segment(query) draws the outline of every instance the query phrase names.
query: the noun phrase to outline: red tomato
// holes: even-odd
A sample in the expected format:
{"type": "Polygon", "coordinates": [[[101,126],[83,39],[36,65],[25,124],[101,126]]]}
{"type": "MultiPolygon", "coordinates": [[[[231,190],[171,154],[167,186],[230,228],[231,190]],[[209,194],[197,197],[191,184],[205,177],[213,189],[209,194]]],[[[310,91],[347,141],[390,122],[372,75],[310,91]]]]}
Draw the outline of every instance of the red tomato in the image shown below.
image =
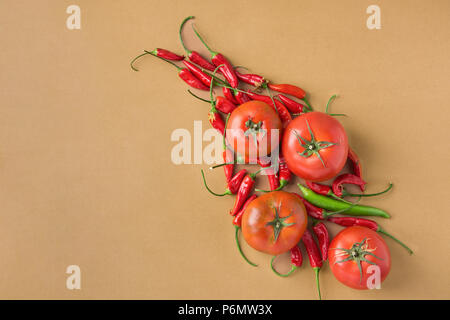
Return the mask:
{"type": "Polygon", "coordinates": [[[375,275],[375,273],[366,271],[371,264],[379,266],[380,283],[385,280],[390,270],[391,263],[390,252],[388,247],[383,238],[376,232],[368,228],[359,226],[352,226],[341,231],[332,241],[329,248],[329,263],[331,270],[336,278],[345,285],[355,289],[368,289],[367,279],[375,275]],[[371,262],[360,261],[358,264],[358,258],[362,258],[371,262]],[[350,257],[354,257],[347,261],[342,261],[350,257]],[[345,251],[341,249],[350,250],[345,251]],[[359,266],[361,267],[361,272],[359,266]]]}
{"type": "Polygon", "coordinates": [[[300,115],[290,122],[284,133],[282,143],[282,151],[289,169],[296,175],[306,180],[317,182],[324,181],[332,178],[340,172],[346,163],[348,152],[348,141],[346,133],[342,125],[334,118],[326,113],[318,112],[311,112],[300,115]],[[311,132],[315,138],[312,139],[311,132]]]}
{"type": "Polygon", "coordinates": [[[272,107],[265,103],[260,101],[249,101],[239,106],[232,112],[227,125],[226,139],[228,143],[237,154],[244,157],[247,164],[250,160],[255,164],[257,157],[262,157],[267,156],[278,147],[281,136],[282,123],[276,112],[272,107]],[[271,139],[274,132],[271,130],[278,130],[278,138],[271,139]]]}
{"type": "Polygon", "coordinates": [[[245,239],[250,246],[257,250],[273,255],[278,255],[288,251],[296,245],[300,240],[306,228],[307,222],[306,210],[303,203],[295,194],[282,191],[274,191],[265,194],[252,201],[245,210],[242,219],[242,232],[245,239]]]}

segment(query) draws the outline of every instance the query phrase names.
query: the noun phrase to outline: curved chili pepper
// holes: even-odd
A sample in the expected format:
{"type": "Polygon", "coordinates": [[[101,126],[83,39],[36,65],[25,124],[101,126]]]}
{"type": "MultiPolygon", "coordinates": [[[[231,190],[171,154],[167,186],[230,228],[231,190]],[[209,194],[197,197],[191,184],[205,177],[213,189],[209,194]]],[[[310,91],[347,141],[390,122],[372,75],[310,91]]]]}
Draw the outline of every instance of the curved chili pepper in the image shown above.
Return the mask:
{"type": "Polygon", "coordinates": [[[298,187],[299,187],[303,195],[304,199],[314,205],[324,209],[333,211],[336,213],[341,210],[344,210],[346,215],[355,216],[377,216],[385,218],[390,218],[389,214],[383,210],[378,208],[368,206],[352,204],[339,200],[327,197],[316,193],[310,189],[298,183],[298,187]]]}
{"type": "Polygon", "coordinates": [[[247,91],[248,96],[253,100],[261,101],[266,103],[270,105],[278,114],[283,125],[283,127],[286,127],[292,119],[292,118],[288,110],[280,101],[276,99],[272,99],[270,96],[262,95],[257,94],[249,90],[250,91],[247,91]]]}
{"type": "Polygon", "coordinates": [[[212,79],[209,90],[210,94],[211,108],[208,115],[208,119],[213,128],[214,128],[219,131],[223,136],[224,134],[225,128],[225,124],[221,116],[218,112],[215,105],[213,97],[213,87],[215,82],[214,78],[215,74],[220,67],[220,66],[216,68],[215,69],[213,73],[212,78],[212,79]]]}
{"type": "Polygon", "coordinates": [[[241,228],[242,217],[247,207],[253,200],[257,198],[257,196],[255,195],[251,195],[245,202],[242,207],[239,211],[234,217],[232,222],[235,227],[235,241],[239,252],[246,262],[250,264],[251,265],[256,267],[257,265],[252,262],[247,258],[243,252],[239,242],[238,233],[241,228]]]}
{"type": "MultiPolygon", "coordinates": [[[[225,163],[224,167],[224,171],[227,183],[229,183],[232,178],[234,169],[234,165],[233,160],[234,162],[234,157],[233,152],[229,149],[227,148],[226,141],[226,130],[225,130],[222,139],[223,137],[223,155],[222,153],[224,163],[225,163]]],[[[229,113],[228,115],[225,122],[225,128],[227,126],[230,115],[229,113]]]]}
{"type": "Polygon", "coordinates": [[[296,244],[290,251],[291,259],[291,269],[288,273],[284,274],[279,273],[274,267],[273,264],[274,261],[277,256],[274,256],[271,261],[270,265],[273,272],[277,275],[281,277],[286,277],[288,276],[298,268],[301,267],[301,266],[303,262],[303,258],[302,253],[300,249],[296,244]]]}
{"type": "Polygon", "coordinates": [[[361,226],[366,227],[372,230],[385,235],[389,237],[398,243],[406,249],[410,253],[408,254],[413,254],[413,251],[409,247],[399,240],[387,232],[379,226],[377,222],[369,219],[349,217],[331,217],[327,220],[334,223],[345,227],[356,226],[361,226]]]}
{"type": "Polygon", "coordinates": [[[302,89],[294,85],[286,84],[274,84],[270,83],[269,82],[268,87],[272,90],[290,95],[300,99],[304,99],[306,95],[306,92],[302,89]]]}
{"type": "MultiPolygon", "coordinates": [[[[357,155],[352,148],[349,147],[348,152],[348,158],[350,161],[351,162],[353,171],[355,175],[362,179],[362,170],[361,163],[358,156],[357,155]]],[[[364,191],[362,188],[361,191],[364,191]]]]}
{"type": "Polygon", "coordinates": [[[244,176],[246,176],[247,171],[244,169],[241,170],[237,173],[228,181],[227,182],[227,188],[226,188],[224,193],[220,194],[216,193],[209,188],[206,182],[205,176],[202,168],[201,171],[204,185],[207,190],[208,191],[212,194],[216,196],[223,196],[228,195],[235,194],[239,191],[241,183],[243,182],[244,176]]]}
{"type": "Polygon", "coordinates": [[[188,61],[184,60],[183,59],[183,63],[194,75],[195,76],[205,85],[209,87],[210,87],[212,79],[213,78],[209,75],[205,73],[199,68],[193,64],[188,61]]]}
{"type": "Polygon", "coordinates": [[[264,161],[258,158],[257,162],[261,167],[262,168],[266,168],[265,172],[268,178],[270,190],[273,191],[278,189],[279,187],[279,183],[278,178],[276,174],[272,168],[270,162],[266,161],[264,161]]]}
{"type": "Polygon", "coordinates": [[[239,103],[236,99],[234,95],[232,90],[230,88],[226,87],[222,87],[223,93],[226,98],[230,101],[237,105],[239,103]]]}
{"type": "Polygon", "coordinates": [[[166,60],[177,61],[184,60],[184,56],[181,56],[167,50],[159,48],[157,48],[151,51],[144,51],[144,53],[137,56],[133,59],[130,63],[131,68],[135,71],[139,71],[138,69],[133,66],[134,62],[141,57],[150,54],[161,58],[166,60]]]}
{"type": "Polygon", "coordinates": [[[239,81],[233,67],[229,61],[220,53],[211,50],[209,47],[196,30],[193,25],[192,27],[195,33],[200,40],[208,50],[211,54],[211,60],[213,64],[217,67],[217,66],[221,66],[219,70],[220,70],[223,75],[228,82],[233,88],[237,88],[239,81]]]}
{"type": "MultiPolygon", "coordinates": [[[[389,185],[386,189],[380,192],[369,194],[355,194],[347,192],[347,191],[339,186],[340,192],[339,191],[337,195],[334,191],[333,193],[333,188],[327,185],[309,181],[306,181],[306,185],[313,191],[321,195],[330,196],[345,202],[350,203],[340,198],[348,196],[357,197],[370,197],[380,195],[385,193],[389,191],[393,186],[392,182],[389,185]]],[[[338,188],[337,183],[334,187],[334,188],[338,188]]]]}
{"type": "Polygon", "coordinates": [[[324,261],[326,261],[328,257],[328,252],[330,241],[330,239],[328,231],[324,223],[319,221],[316,221],[313,225],[313,230],[318,240],[320,250],[323,262],[324,261]]]}
{"type": "Polygon", "coordinates": [[[279,94],[275,97],[278,97],[284,104],[289,110],[290,112],[294,114],[298,114],[303,113],[305,108],[309,111],[308,107],[281,94],[279,94]]]}
{"type": "Polygon", "coordinates": [[[203,68],[207,70],[212,71],[215,69],[215,66],[197,52],[189,50],[185,45],[182,36],[182,30],[186,22],[194,18],[194,16],[190,16],[186,18],[185,18],[181,24],[179,30],[179,35],[181,43],[189,59],[189,60],[203,68]]]}
{"type": "Polygon", "coordinates": [[[320,301],[321,300],[321,296],[319,280],[319,272],[322,266],[322,259],[321,259],[319,251],[311,233],[306,229],[302,237],[302,241],[305,246],[306,250],[309,260],[310,264],[313,269],[315,273],[316,284],[319,296],[320,301]]]}
{"type": "Polygon", "coordinates": [[[247,174],[242,181],[238,190],[234,205],[230,212],[231,215],[234,216],[238,213],[247,199],[255,183],[255,178],[256,174],[247,174]]]}
{"type": "MultiPolygon", "coordinates": [[[[278,162],[279,166],[278,173],[279,179],[278,183],[278,187],[275,189],[269,191],[278,191],[283,189],[289,182],[291,178],[291,173],[287,166],[287,164],[283,156],[279,156],[278,162]]],[[[256,191],[263,192],[270,192],[267,190],[256,189],[256,191]]]]}
{"type": "Polygon", "coordinates": [[[245,83],[255,86],[257,88],[261,87],[265,88],[267,86],[267,82],[268,82],[265,78],[259,75],[255,74],[243,74],[235,70],[236,76],[237,74],[238,79],[245,83]]]}
{"type": "Polygon", "coordinates": [[[339,197],[342,197],[344,194],[343,184],[351,184],[358,185],[362,191],[364,191],[366,182],[357,176],[349,173],[345,173],[345,174],[340,175],[333,180],[332,187],[333,193],[339,197]]]}
{"type": "Polygon", "coordinates": [[[179,70],[178,75],[178,76],[190,86],[196,89],[208,91],[210,89],[206,86],[197,78],[186,68],[182,68],[175,64],[171,61],[167,60],[156,55],[149,51],[145,51],[145,53],[135,58],[131,63],[131,68],[136,71],[138,71],[138,69],[133,66],[134,61],[141,56],[149,54],[158,58],[172,65],[178,69],[179,70]]]}
{"type": "Polygon", "coordinates": [[[317,193],[323,195],[330,195],[330,192],[332,192],[331,187],[327,185],[322,184],[310,181],[305,181],[307,186],[312,190],[317,193]]]}
{"type": "Polygon", "coordinates": [[[221,96],[217,96],[214,101],[207,100],[200,97],[196,95],[189,90],[188,91],[189,93],[196,98],[202,101],[212,104],[216,107],[216,109],[224,113],[228,114],[238,107],[226,98],[221,96]]]}

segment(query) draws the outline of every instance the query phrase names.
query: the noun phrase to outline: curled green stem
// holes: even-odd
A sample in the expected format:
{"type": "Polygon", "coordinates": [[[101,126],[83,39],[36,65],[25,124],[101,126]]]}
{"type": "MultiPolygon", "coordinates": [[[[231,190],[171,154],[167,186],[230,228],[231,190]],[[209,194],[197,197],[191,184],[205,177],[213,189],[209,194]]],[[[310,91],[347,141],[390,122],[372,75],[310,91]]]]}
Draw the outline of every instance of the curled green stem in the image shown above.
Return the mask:
{"type": "Polygon", "coordinates": [[[368,194],[354,194],[346,192],[344,188],[343,193],[342,197],[343,196],[360,197],[368,197],[377,196],[386,193],[393,188],[393,183],[390,183],[388,187],[384,190],[376,193],[368,194]]]}
{"type": "Polygon", "coordinates": [[[413,252],[408,246],[398,239],[380,227],[379,226],[377,232],[378,232],[385,235],[389,237],[395,241],[407,250],[410,255],[414,254],[413,253],[413,252]]]}
{"type": "Polygon", "coordinates": [[[209,188],[206,182],[205,176],[202,168],[201,171],[204,185],[207,190],[212,194],[216,196],[220,196],[231,195],[231,194],[230,190],[227,189],[225,193],[221,194],[216,193],[209,188]]]}
{"type": "Polygon", "coordinates": [[[291,268],[289,272],[285,274],[280,273],[274,268],[273,263],[275,259],[278,256],[275,256],[271,259],[270,266],[273,272],[277,275],[281,277],[287,277],[294,272],[297,268],[295,265],[291,264],[291,268]]]}
{"type": "Polygon", "coordinates": [[[238,233],[241,228],[237,226],[235,226],[235,239],[238,250],[240,254],[244,259],[246,262],[252,266],[257,267],[257,264],[256,264],[252,262],[247,258],[243,252],[241,247],[240,245],[238,233]]]}

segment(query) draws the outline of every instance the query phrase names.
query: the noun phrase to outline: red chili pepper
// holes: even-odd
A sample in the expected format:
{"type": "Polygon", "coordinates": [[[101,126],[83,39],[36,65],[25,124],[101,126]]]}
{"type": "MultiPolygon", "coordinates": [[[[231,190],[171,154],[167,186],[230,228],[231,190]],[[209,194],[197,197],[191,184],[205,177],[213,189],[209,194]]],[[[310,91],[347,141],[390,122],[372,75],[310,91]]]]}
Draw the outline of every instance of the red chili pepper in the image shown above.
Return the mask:
{"type": "Polygon", "coordinates": [[[268,87],[272,90],[290,95],[300,99],[304,99],[306,95],[305,91],[302,89],[294,85],[286,84],[274,84],[270,83],[269,82],[268,87]]]}
{"type": "Polygon", "coordinates": [[[236,194],[240,189],[241,184],[243,181],[245,175],[246,177],[247,171],[244,169],[242,169],[228,181],[227,182],[227,188],[226,188],[224,193],[220,194],[213,192],[207,185],[203,170],[201,170],[204,185],[208,191],[212,194],[216,196],[223,196],[227,195],[236,194]]]}
{"type": "Polygon", "coordinates": [[[328,231],[324,223],[319,221],[317,221],[313,226],[313,230],[315,234],[317,237],[322,258],[323,261],[326,261],[328,257],[328,252],[330,240],[328,231]]]}
{"type": "Polygon", "coordinates": [[[196,89],[208,91],[210,89],[206,86],[196,77],[186,68],[182,68],[170,61],[155,55],[149,51],[145,51],[145,53],[135,58],[131,63],[131,68],[136,71],[139,71],[133,65],[134,61],[141,56],[149,54],[158,58],[168,63],[169,63],[175,67],[179,70],[178,75],[178,76],[190,86],[196,89]]]}
{"type": "Polygon", "coordinates": [[[332,189],[334,194],[339,197],[342,197],[344,194],[343,184],[350,184],[357,185],[360,187],[361,191],[364,191],[366,182],[364,181],[359,177],[355,175],[348,173],[347,173],[339,175],[337,178],[336,177],[332,184],[332,189]]]}
{"type": "Polygon", "coordinates": [[[184,56],[178,55],[170,51],[164,49],[158,48],[155,49],[151,51],[146,51],[142,54],[133,59],[131,63],[132,67],[136,72],[138,70],[133,67],[134,60],[135,61],[145,55],[150,54],[162,58],[166,60],[175,61],[179,61],[184,60],[184,56]]]}
{"type": "Polygon", "coordinates": [[[239,81],[233,67],[229,61],[220,53],[212,51],[206,43],[202,38],[194,27],[192,27],[195,33],[200,40],[205,46],[211,54],[211,60],[212,62],[216,67],[221,66],[219,70],[223,75],[230,85],[231,87],[236,88],[237,88],[239,81]]]}
{"type": "Polygon", "coordinates": [[[215,66],[197,52],[189,50],[185,45],[182,36],[182,30],[185,23],[189,20],[195,18],[192,16],[188,16],[190,17],[185,18],[181,24],[179,30],[179,35],[181,43],[189,59],[189,60],[198,65],[202,68],[211,71],[215,70],[215,66]]]}
{"type": "Polygon", "coordinates": [[[226,98],[230,101],[237,105],[239,103],[236,99],[236,98],[233,93],[231,89],[227,87],[222,87],[223,93],[226,98]]]}
{"type": "Polygon", "coordinates": [[[285,96],[281,94],[280,94],[275,97],[278,97],[280,99],[289,110],[290,112],[294,114],[298,114],[303,113],[305,108],[307,108],[306,106],[285,96]]]}
{"type": "MultiPolygon", "coordinates": [[[[362,179],[362,170],[361,163],[358,156],[357,155],[352,148],[349,147],[348,154],[348,158],[351,162],[352,164],[352,168],[355,175],[362,179]]],[[[363,191],[365,190],[360,190],[363,191]]]]}
{"type": "Polygon", "coordinates": [[[262,95],[257,94],[251,91],[247,91],[248,96],[253,100],[261,101],[266,103],[273,107],[278,114],[283,125],[283,127],[286,127],[292,119],[292,118],[288,110],[280,101],[276,99],[272,99],[270,96],[262,95]]]}
{"type": "Polygon", "coordinates": [[[298,194],[294,193],[304,204],[308,215],[314,219],[321,220],[327,219],[329,217],[333,215],[341,213],[344,214],[351,206],[345,209],[333,212],[327,211],[312,204],[298,194]]]}
{"type": "Polygon", "coordinates": [[[244,179],[243,179],[236,196],[235,203],[230,213],[234,217],[239,211],[242,207],[244,203],[247,199],[255,183],[255,174],[247,174],[244,179]]]}
{"type": "Polygon", "coordinates": [[[245,83],[252,85],[258,88],[261,87],[266,87],[267,85],[267,80],[263,77],[259,75],[255,74],[243,74],[235,70],[236,76],[237,74],[238,79],[245,83]]]}
{"type": "Polygon", "coordinates": [[[213,78],[209,75],[205,73],[199,68],[193,64],[185,60],[183,60],[184,65],[200,80],[203,84],[209,87],[210,87],[212,79],[213,78]]]}
{"type": "Polygon", "coordinates": [[[248,96],[248,95],[240,91],[238,91],[235,93],[235,97],[238,102],[239,106],[240,105],[246,102],[251,101],[251,100],[248,96]]]}
{"type": "Polygon", "coordinates": [[[188,91],[189,93],[196,98],[200,100],[211,104],[215,106],[217,110],[218,110],[226,114],[228,114],[238,107],[226,98],[221,96],[217,96],[214,101],[207,100],[200,97],[196,95],[189,90],[188,91]]]}
{"type": "Polygon", "coordinates": [[[225,124],[221,116],[215,107],[212,107],[209,112],[208,117],[208,119],[213,128],[214,128],[217,130],[222,134],[224,134],[225,128],[225,124]]]}
{"type": "Polygon", "coordinates": [[[402,242],[387,232],[379,226],[377,222],[369,219],[349,217],[331,217],[327,219],[329,221],[342,226],[346,227],[355,226],[359,226],[366,227],[370,229],[385,235],[389,237],[398,243],[402,246],[411,254],[413,254],[412,250],[402,242]]]}
{"type": "Polygon", "coordinates": [[[301,266],[303,262],[303,258],[302,253],[300,249],[296,244],[290,251],[291,259],[291,269],[288,273],[284,274],[282,274],[275,270],[274,265],[273,267],[273,262],[276,257],[276,256],[273,257],[270,265],[273,272],[277,275],[282,277],[286,277],[288,276],[294,271],[301,266]]]}
{"type": "Polygon", "coordinates": [[[291,178],[291,173],[287,166],[287,165],[286,161],[283,156],[280,156],[279,159],[279,183],[280,185],[279,190],[280,190],[289,183],[289,182],[291,178]]]}
{"type": "Polygon", "coordinates": [[[322,260],[320,256],[319,250],[315,242],[311,233],[306,229],[302,237],[303,244],[304,244],[306,249],[310,264],[313,269],[315,273],[316,285],[318,290],[319,298],[321,301],[321,296],[319,280],[319,272],[322,266],[322,260]]]}
{"type": "Polygon", "coordinates": [[[241,228],[242,217],[247,207],[253,200],[257,198],[257,196],[255,195],[251,195],[245,202],[242,207],[239,211],[234,217],[232,222],[235,227],[235,241],[240,254],[244,259],[246,262],[253,266],[258,266],[252,262],[246,257],[241,248],[238,236],[239,231],[241,228]]]}
{"type": "MultiPolygon", "coordinates": [[[[229,149],[227,148],[226,141],[226,132],[225,130],[222,139],[223,137],[223,160],[225,165],[224,166],[224,171],[227,183],[229,183],[233,176],[234,166],[234,157],[233,152],[229,149]]],[[[225,122],[225,127],[227,126],[230,115],[229,113],[228,115],[225,122]]]]}
{"type": "Polygon", "coordinates": [[[272,168],[271,167],[270,169],[271,165],[269,161],[264,161],[260,159],[257,159],[258,163],[261,167],[262,168],[269,168],[265,170],[264,171],[268,178],[270,190],[273,191],[278,189],[279,187],[279,183],[278,178],[276,174],[272,168]]]}
{"type": "Polygon", "coordinates": [[[330,195],[330,194],[332,191],[330,186],[314,182],[309,181],[305,181],[307,186],[312,190],[317,193],[323,195],[330,195]]]}

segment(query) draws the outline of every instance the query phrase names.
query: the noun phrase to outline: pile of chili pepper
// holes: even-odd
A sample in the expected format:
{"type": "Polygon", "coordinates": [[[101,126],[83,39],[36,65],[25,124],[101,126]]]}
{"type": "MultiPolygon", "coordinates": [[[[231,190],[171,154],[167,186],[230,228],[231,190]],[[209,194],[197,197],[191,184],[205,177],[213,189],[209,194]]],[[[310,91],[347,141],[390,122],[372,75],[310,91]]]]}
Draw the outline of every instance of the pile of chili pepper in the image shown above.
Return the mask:
{"type": "MultiPolygon", "coordinates": [[[[225,130],[229,116],[238,106],[248,101],[255,100],[265,102],[277,111],[284,127],[296,116],[312,111],[306,92],[298,86],[290,84],[274,84],[260,74],[242,73],[222,53],[212,50],[192,24],[194,33],[209,52],[211,57],[202,56],[199,52],[187,48],[183,39],[183,30],[188,22],[195,17],[189,16],[182,21],[179,30],[179,37],[186,56],[159,48],[150,51],[146,50],[131,61],[131,68],[137,72],[136,61],[141,57],[150,55],[168,63],[178,70],[178,75],[190,88],[202,91],[209,91],[209,99],[203,98],[190,90],[187,90],[193,97],[210,105],[208,116],[211,126],[223,135],[223,163],[211,168],[223,167],[226,181],[225,191],[218,193],[211,190],[207,184],[203,169],[201,173],[206,189],[215,196],[235,195],[235,201],[229,212],[233,218],[232,223],[235,228],[235,240],[240,254],[250,265],[257,266],[244,255],[239,242],[239,234],[243,214],[250,203],[258,197],[254,192],[265,192],[282,190],[291,181],[292,176],[281,154],[275,164],[268,160],[258,159],[258,171],[251,173],[245,169],[237,170],[234,155],[226,143],[225,130]],[[256,175],[263,170],[268,180],[270,190],[254,189],[256,175]],[[213,95],[216,87],[221,88],[222,95],[213,95]]],[[[284,274],[277,271],[273,264],[276,256],[272,258],[270,265],[276,275],[286,277],[302,266],[303,259],[300,245],[303,245],[315,274],[317,288],[320,299],[319,272],[328,258],[330,236],[325,222],[329,222],[342,226],[363,226],[385,235],[396,241],[412,254],[412,250],[403,243],[388,233],[377,222],[359,216],[371,216],[389,218],[388,214],[383,210],[350,202],[343,198],[348,197],[368,197],[380,195],[387,192],[392,188],[392,183],[384,190],[373,194],[351,193],[345,189],[344,185],[355,185],[364,193],[366,183],[363,179],[361,163],[355,151],[350,148],[348,154],[351,172],[342,174],[336,177],[331,185],[305,181],[306,186],[298,184],[301,194],[296,194],[304,204],[310,221],[310,228],[306,230],[299,244],[290,249],[291,263],[291,270],[284,274]]]]}

